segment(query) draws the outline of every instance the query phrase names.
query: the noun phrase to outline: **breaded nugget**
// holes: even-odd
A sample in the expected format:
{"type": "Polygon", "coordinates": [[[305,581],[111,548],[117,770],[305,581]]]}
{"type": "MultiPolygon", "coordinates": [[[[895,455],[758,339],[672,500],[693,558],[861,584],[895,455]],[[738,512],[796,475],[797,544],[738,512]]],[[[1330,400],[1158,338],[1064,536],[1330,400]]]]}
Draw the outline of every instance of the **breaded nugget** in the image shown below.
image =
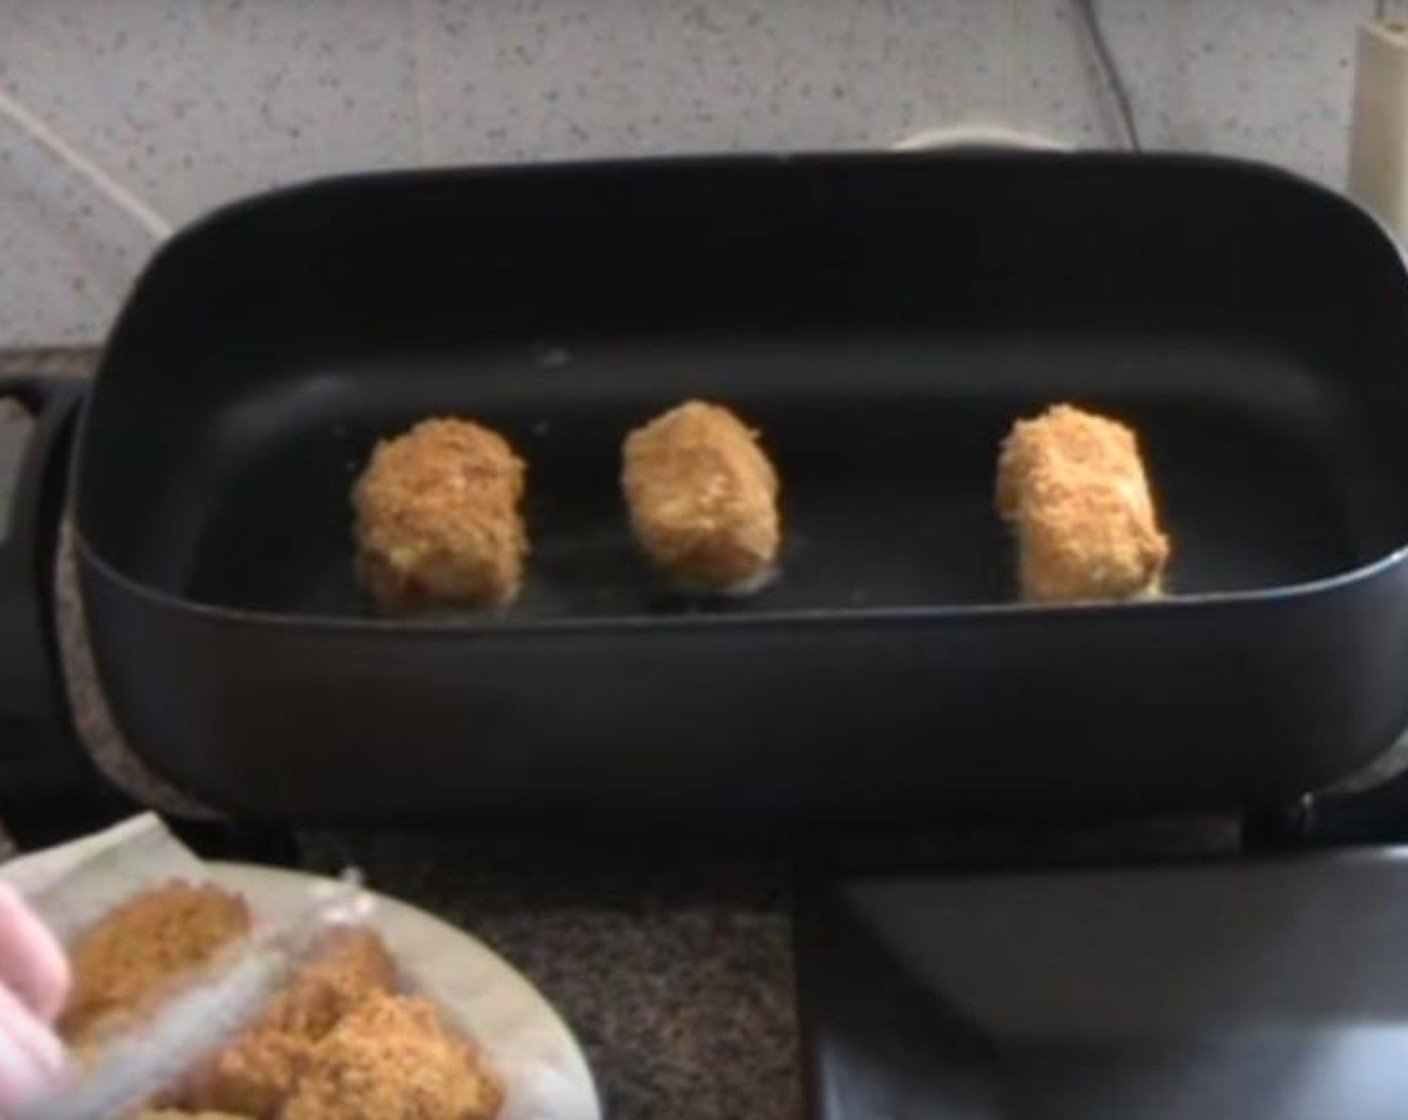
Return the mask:
{"type": "Polygon", "coordinates": [[[188,972],[213,961],[219,951],[249,934],[252,919],[244,899],[211,886],[175,881],[146,892],[115,909],[78,938],[70,953],[74,986],[59,1020],[59,1030],[68,1043],[81,1043],[112,1018],[145,1013],[188,972]]]}
{"type": "Polygon", "coordinates": [[[348,1013],[374,994],[393,990],[398,982],[397,969],[385,943],[377,933],[364,928],[347,928],[332,933],[315,961],[300,973],[287,989],[272,1001],[261,1021],[266,1028],[317,1038],[327,1033],[348,1013]]]}
{"type": "Polygon", "coordinates": [[[437,607],[494,607],[511,603],[520,590],[528,539],[519,508],[525,485],[525,466],[502,436],[469,420],[429,418],[396,438],[379,443],[353,490],[358,579],[381,609],[392,613],[437,607]]]}
{"type": "Polygon", "coordinates": [[[167,1109],[146,1109],[133,1116],[130,1120],[250,1120],[250,1118],[233,1113],[204,1111],[198,1112],[191,1112],[167,1109]]]}
{"type": "Polygon", "coordinates": [[[1121,423],[1062,404],[1033,420],[1017,421],[1001,448],[996,485],[997,512],[1014,527],[1020,552],[1019,564],[1022,597],[1031,601],[1058,602],[1130,599],[1160,594],[1162,575],[1171,551],[1169,539],[1161,532],[1134,433],[1121,423]]]}
{"type": "Polygon", "coordinates": [[[257,1118],[274,1117],[306,1069],[317,1044],[348,1014],[374,995],[392,991],[396,982],[396,969],[383,941],[374,933],[364,930],[349,930],[336,932],[319,954],[268,1007],[257,1023],[222,1051],[206,1069],[193,1076],[162,1103],[191,1110],[226,1111],[257,1118]]]}
{"type": "Polygon", "coordinates": [[[371,998],[343,1019],[316,1049],[310,1065],[284,1109],[279,1120],[488,1120],[498,1112],[503,1096],[499,1081],[482,1068],[474,1050],[447,1030],[432,1006],[421,999],[384,995],[371,998]]]}
{"type": "Polygon", "coordinates": [[[274,1031],[249,1033],[221,1052],[207,1069],[189,1079],[185,1084],[170,1094],[161,1094],[162,1103],[198,1112],[228,1112],[261,1120],[275,1120],[281,1107],[307,1068],[316,1043],[306,1037],[274,1031]]]}
{"type": "Polygon", "coordinates": [[[761,582],[774,568],[781,542],[781,520],[778,505],[779,481],[776,471],[758,444],[757,435],[726,408],[693,400],[664,413],[627,435],[623,449],[622,483],[634,535],[649,560],[676,585],[685,590],[716,592],[745,591],[761,582]]]}

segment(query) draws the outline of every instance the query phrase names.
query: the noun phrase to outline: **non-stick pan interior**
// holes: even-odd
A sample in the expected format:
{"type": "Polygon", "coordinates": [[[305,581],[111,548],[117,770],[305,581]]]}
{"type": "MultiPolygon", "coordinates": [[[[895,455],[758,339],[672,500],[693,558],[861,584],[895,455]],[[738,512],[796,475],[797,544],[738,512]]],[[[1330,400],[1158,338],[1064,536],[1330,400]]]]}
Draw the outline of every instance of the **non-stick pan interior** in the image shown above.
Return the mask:
{"type": "Polygon", "coordinates": [[[1012,549],[990,503],[996,448],[1011,420],[1055,400],[1074,399],[1123,417],[1137,426],[1178,552],[1170,581],[1178,593],[1256,590],[1334,574],[1375,555],[1402,525],[1396,495],[1363,432],[1304,376],[1267,353],[1214,351],[1191,339],[1178,344],[1095,339],[1072,344],[1038,340],[969,343],[881,338],[844,341],[715,339],[484,354],[450,354],[308,372],[297,381],[307,394],[235,411],[211,435],[189,487],[164,512],[153,574],[170,590],[213,605],[270,611],[343,615],[365,612],[352,575],[349,488],[374,441],[427,414],[465,413],[505,431],[531,466],[528,512],[533,551],[524,596],[502,620],[700,610],[815,610],[1001,603],[1013,595],[1012,549]],[[784,478],[788,544],[780,577],[754,598],[706,607],[664,593],[635,555],[619,493],[619,445],[624,433],[660,408],[693,394],[726,400],[759,426],[784,478]],[[1120,385],[1120,370],[1144,370],[1140,385],[1120,385]],[[851,387],[860,370],[876,388],[864,396],[851,387]]]}
{"type": "MultiPolygon", "coordinates": [[[[1011,602],[1015,583],[1012,547],[991,506],[998,443],[1013,420],[1063,400],[1111,413],[1136,426],[1176,553],[1169,582],[1175,594],[1262,591],[1344,573],[1408,543],[1407,465],[1395,434],[1408,409],[1382,371],[1392,356],[1349,341],[1338,311],[1325,311],[1322,345],[1303,315],[1327,281],[1286,278],[1287,248],[1259,263],[1244,258],[1270,235],[1262,224],[1250,243],[1213,257],[1220,231],[1162,235],[1118,208],[1107,223],[1116,234],[1136,228],[1167,257],[1121,284],[1105,272],[1136,250],[1100,239],[1098,215],[1075,214],[1040,237],[992,240],[999,267],[972,245],[959,254],[985,295],[977,299],[955,279],[926,317],[904,281],[926,266],[941,274],[958,266],[896,249],[893,277],[873,246],[853,259],[883,278],[868,286],[853,279],[845,297],[783,298],[774,315],[722,293],[717,316],[698,304],[726,254],[688,242],[697,255],[675,321],[654,302],[635,322],[607,297],[584,292],[582,305],[603,304],[600,322],[564,310],[561,289],[547,281],[539,332],[529,308],[496,296],[500,330],[480,330],[447,293],[444,262],[421,276],[386,276],[384,301],[334,281],[302,314],[271,308],[248,286],[238,295],[259,327],[243,343],[233,323],[225,351],[208,339],[204,390],[143,391],[141,365],[165,360],[138,299],[126,358],[122,331],[89,420],[90,437],[112,444],[103,427],[120,414],[171,427],[155,438],[144,489],[140,460],[121,478],[88,478],[90,490],[125,489],[126,523],[93,499],[84,525],[97,554],[142,583],[210,606],[305,615],[370,616],[353,580],[350,487],[374,442],[427,415],[468,414],[505,432],[529,464],[530,568],[522,599],[493,623],[638,615],[968,606],[1011,602]],[[779,579],[749,599],[708,603],[684,600],[661,589],[634,553],[619,492],[619,443],[632,426],[690,396],[726,402],[759,428],[782,476],[788,538],[779,579]],[[1094,262],[1069,262],[1089,224],[1094,262]],[[902,297],[881,306],[887,285],[902,297]]],[[[816,287],[818,261],[768,264],[768,281],[816,287]]],[[[643,295],[672,280],[616,276],[611,265],[599,280],[643,295]]],[[[1377,295],[1362,310],[1366,338],[1389,313],[1377,295]]],[[[532,268],[489,261],[511,290],[532,268]]],[[[624,264],[660,261],[633,240],[624,264]]],[[[914,234],[921,240],[937,219],[926,211],[914,234]]],[[[369,233],[366,254],[387,253],[369,233]]]]}

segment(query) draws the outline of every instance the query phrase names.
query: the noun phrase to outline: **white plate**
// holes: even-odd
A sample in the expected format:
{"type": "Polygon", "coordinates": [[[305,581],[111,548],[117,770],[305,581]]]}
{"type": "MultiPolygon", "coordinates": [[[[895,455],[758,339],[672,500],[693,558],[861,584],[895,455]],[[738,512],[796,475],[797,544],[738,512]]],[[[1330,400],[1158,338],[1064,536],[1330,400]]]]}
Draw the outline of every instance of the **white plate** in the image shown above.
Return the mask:
{"type": "MultiPolygon", "coordinates": [[[[554,1009],[526,979],[481,942],[438,918],[388,897],[377,895],[372,924],[396,958],[457,1029],[479,1042],[505,1081],[508,1094],[499,1120],[598,1120],[602,1114],[591,1074],[578,1043],[554,1009]]],[[[319,877],[300,872],[240,864],[206,863],[206,874],[224,888],[245,895],[256,915],[286,913],[302,904],[319,877]]]]}

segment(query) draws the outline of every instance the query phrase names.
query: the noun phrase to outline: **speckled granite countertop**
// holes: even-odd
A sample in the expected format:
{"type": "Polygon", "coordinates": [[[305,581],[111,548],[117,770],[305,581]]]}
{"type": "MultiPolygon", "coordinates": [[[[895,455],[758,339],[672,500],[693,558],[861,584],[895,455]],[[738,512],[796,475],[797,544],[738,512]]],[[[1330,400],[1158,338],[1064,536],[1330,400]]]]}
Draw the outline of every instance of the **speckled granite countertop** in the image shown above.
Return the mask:
{"type": "Polygon", "coordinates": [[[306,866],[330,872],[351,863],[363,868],[371,881],[472,931],[530,976],[573,1027],[588,1054],[610,1117],[793,1120],[802,1113],[796,1026],[794,1022],[787,858],[747,848],[726,853],[701,847],[642,852],[640,844],[590,845],[551,839],[317,834],[299,838],[306,866]]]}
{"type": "MultiPolygon", "coordinates": [[[[296,835],[297,857],[309,869],[331,872],[353,862],[365,870],[372,884],[470,929],[521,969],[559,1008],[587,1048],[610,1116],[622,1120],[737,1120],[795,1120],[803,1110],[793,983],[790,907],[793,852],[777,843],[714,839],[666,844],[529,837],[307,832],[296,835]]],[[[833,848],[861,861],[886,861],[886,849],[936,865],[987,866],[1058,854],[1073,859],[1228,850],[1237,844],[1237,828],[1228,822],[1208,822],[1194,828],[1150,826],[1054,841],[1051,836],[854,838],[833,848]]],[[[146,803],[184,818],[200,812],[132,760],[110,718],[89,655],[67,555],[58,565],[60,621],[69,688],[83,741],[109,777],[146,803]]],[[[19,370],[79,374],[92,366],[92,352],[0,353],[0,373],[19,370]]]]}

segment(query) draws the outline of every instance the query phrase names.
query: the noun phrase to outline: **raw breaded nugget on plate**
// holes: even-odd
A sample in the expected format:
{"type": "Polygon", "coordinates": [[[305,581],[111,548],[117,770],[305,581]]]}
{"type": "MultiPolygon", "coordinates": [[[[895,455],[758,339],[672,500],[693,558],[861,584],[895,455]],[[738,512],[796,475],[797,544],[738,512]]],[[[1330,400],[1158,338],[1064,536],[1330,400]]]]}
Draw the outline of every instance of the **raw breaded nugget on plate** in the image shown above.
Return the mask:
{"type": "Polygon", "coordinates": [[[118,907],[80,935],[70,951],[73,981],[69,997],[57,1025],[66,1042],[77,1044],[114,1023],[145,1014],[191,972],[213,962],[221,951],[248,936],[253,921],[245,899],[213,886],[174,881],[144,893],[118,907]]]}
{"type": "Polygon", "coordinates": [[[1025,600],[1048,603],[1139,599],[1159,595],[1172,544],[1160,527],[1135,432],[1120,422],[1060,403],[1034,419],[1017,421],[1001,448],[996,483],[996,504],[999,515],[1013,527],[1018,547],[1021,594],[1025,600]]]}
{"type": "Polygon", "coordinates": [[[258,1118],[276,1118],[300,1078],[305,1074],[317,1045],[348,1015],[371,997],[394,990],[397,980],[396,968],[382,939],[369,930],[351,929],[336,932],[317,955],[267,1007],[257,1021],[219,1053],[208,1065],[168,1095],[164,1103],[196,1111],[221,1111],[258,1118]]]}
{"type": "Polygon", "coordinates": [[[368,999],[339,1022],[313,1052],[308,1068],[279,1115],[281,1120],[489,1120],[498,1113],[504,1094],[498,1079],[481,1065],[476,1049],[450,1033],[430,1003],[415,997],[380,995],[368,999]]]}

